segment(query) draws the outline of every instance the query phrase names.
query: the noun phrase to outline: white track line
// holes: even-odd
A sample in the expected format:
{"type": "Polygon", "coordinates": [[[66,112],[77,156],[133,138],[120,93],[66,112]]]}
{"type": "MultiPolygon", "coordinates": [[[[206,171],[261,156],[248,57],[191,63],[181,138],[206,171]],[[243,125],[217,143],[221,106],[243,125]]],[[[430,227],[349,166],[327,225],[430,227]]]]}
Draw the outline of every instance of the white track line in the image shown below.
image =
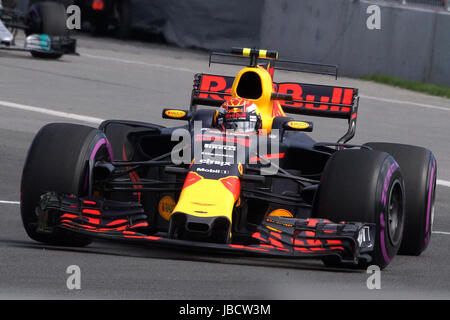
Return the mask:
{"type": "Polygon", "coordinates": [[[20,202],[18,201],[8,201],[0,200],[0,204],[7,204],[16,205],[20,205],[20,202]]]}
{"type": "Polygon", "coordinates": [[[450,232],[438,231],[432,231],[433,234],[437,234],[450,235],[450,232]]]}
{"type": "MultiPolygon", "coordinates": [[[[167,69],[177,71],[187,72],[192,73],[197,73],[197,71],[188,68],[171,66],[159,64],[149,63],[141,61],[110,57],[100,56],[85,53],[81,56],[84,56],[90,58],[116,62],[127,64],[133,64],[145,66],[152,67],[167,69]]],[[[381,98],[372,96],[358,95],[362,98],[380,101],[389,103],[398,104],[407,104],[419,107],[450,112],[450,108],[445,107],[413,102],[401,100],[381,98]]]]}
{"type": "Polygon", "coordinates": [[[445,186],[450,188],[450,181],[443,180],[437,179],[436,184],[438,185],[445,186]]]}
{"type": "Polygon", "coordinates": [[[27,111],[45,114],[57,117],[66,118],[76,120],[83,121],[96,124],[100,124],[104,120],[99,118],[88,116],[71,113],[63,112],[45,108],[37,107],[21,104],[5,101],[0,100],[0,106],[27,111]]]}
{"type": "Polygon", "coordinates": [[[103,60],[107,61],[118,62],[126,64],[132,64],[150,67],[157,68],[165,69],[175,71],[179,71],[193,73],[197,73],[197,71],[188,68],[172,66],[159,64],[151,63],[135,60],[130,60],[118,58],[101,56],[94,55],[90,54],[82,53],[81,56],[82,56],[90,58],[103,60]]]}

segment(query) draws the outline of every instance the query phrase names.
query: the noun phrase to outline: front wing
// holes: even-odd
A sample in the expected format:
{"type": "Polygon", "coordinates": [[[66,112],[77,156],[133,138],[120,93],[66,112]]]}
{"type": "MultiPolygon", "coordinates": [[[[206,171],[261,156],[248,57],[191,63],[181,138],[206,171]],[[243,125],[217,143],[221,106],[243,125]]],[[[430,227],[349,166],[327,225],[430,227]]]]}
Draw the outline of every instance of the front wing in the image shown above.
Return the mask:
{"type": "Polygon", "coordinates": [[[67,54],[78,55],[76,51],[76,39],[68,37],[51,37],[45,34],[39,35],[35,34],[27,37],[23,46],[19,46],[9,42],[4,42],[3,44],[0,40],[0,50],[13,51],[19,51],[52,55],[63,54],[67,54]]]}
{"type": "Polygon", "coordinates": [[[334,223],[325,219],[302,219],[278,217],[267,217],[248,238],[237,243],[226,244],[181,240],[169,238],[164,234],[148,234],[144,233],[149,227],[143,209],[139,203],[126,203],[95,198],[79,198],[72,196],[53,193],[47,193],[42,196],[37,212],[39,216],[39,222],[37,228],[38,232],[51,233],[56,228],[65,229],[94,238],[99,238],[134,243],[194,249],[227,253],[237,253],[255,255],[300,258],[322,258],[332,256],[338,258],[343,262],[356,264],[361,261],[370,262],[370,252],[374,249],[375,233],[375,224],[352,222],[334,223]]]}

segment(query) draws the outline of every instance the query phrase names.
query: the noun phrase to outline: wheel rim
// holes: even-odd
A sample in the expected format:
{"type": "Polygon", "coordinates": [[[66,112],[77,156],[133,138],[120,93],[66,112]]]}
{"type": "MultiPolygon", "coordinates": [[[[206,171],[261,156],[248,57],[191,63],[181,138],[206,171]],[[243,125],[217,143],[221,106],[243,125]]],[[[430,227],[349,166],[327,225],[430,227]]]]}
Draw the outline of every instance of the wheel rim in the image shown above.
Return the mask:
{"type": "Polygon", "coordinates": [[[388,204],[387,211],[387,231],[390,242],[395,246],[401,241],[402,236],[401,232],[403,223],[403,216],[404,212],[403,207],[403,189],[399,180],[395,180],[391,187],[388,204]]]}

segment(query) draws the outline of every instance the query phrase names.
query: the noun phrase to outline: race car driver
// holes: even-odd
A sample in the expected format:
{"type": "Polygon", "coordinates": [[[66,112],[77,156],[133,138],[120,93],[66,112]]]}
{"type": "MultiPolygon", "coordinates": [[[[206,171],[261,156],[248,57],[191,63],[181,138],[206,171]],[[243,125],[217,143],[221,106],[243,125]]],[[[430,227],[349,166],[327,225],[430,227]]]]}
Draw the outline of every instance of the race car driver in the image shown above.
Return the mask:
{"type": "Polygon", "coordinates": [[[256,104],[249,100],[242,98],[232,98],[222,104],[218,111],[217,122],[217,128],[223,131],[230,130],[237,133],[258,133],[262,126],[262,123],[260,113],[256,104]]]}

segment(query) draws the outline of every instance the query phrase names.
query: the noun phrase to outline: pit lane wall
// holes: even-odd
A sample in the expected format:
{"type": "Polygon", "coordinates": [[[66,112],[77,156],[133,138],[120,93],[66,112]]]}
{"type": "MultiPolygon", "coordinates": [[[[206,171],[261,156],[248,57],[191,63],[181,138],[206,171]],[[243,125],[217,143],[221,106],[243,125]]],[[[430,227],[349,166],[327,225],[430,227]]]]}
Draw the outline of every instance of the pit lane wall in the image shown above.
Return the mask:
{"type": "Polygon", "coordinates": [[[163,35],[168,42],[183,47],[192,47],[208,49],[228,49],[233,46],[248,46],[279,50],[281,58],[288,59],[307,60],[338,65],[340,75],[357,77],[368,74],[383,73],[415,81],[428,82],[450,85],[450,11],[417,8],[414,9],[381,1],[335,0],[225,0],[184,0],[134,0],[134,25],[163,35]],[[374,3],[380,7],[381,29],[368,29],[367,20],[371,14],[367,12],[367,8],[374,3]]]}

